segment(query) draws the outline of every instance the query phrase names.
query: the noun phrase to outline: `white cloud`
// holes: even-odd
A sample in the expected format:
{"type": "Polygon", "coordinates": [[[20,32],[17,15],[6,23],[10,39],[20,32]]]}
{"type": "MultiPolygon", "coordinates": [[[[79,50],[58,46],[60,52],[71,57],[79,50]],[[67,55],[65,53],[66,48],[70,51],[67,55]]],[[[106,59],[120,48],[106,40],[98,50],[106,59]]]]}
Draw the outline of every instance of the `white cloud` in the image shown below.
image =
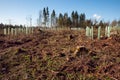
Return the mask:
{"type": "Polygon", "coordinates": [[[96,14],[95,15],[94,13],[93,18],[97,19],[97,20],[101,18],[101,16],[96,14]]]}

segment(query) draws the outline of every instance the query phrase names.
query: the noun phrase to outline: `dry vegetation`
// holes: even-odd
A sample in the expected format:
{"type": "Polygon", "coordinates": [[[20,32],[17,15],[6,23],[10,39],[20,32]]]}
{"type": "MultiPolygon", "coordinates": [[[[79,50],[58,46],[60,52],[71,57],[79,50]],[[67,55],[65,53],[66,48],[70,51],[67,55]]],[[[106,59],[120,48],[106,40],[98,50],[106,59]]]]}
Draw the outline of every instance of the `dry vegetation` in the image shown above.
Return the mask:
{"type": "Polygon", "coordinates": [[[25,36],[23,35],[17,37],[13,37],[1,35],[0,38],[0,80],[120,80],[120,34],[114,35],[113,35],[109,38],[103,38],[100,40],[94,39],[96,40],[92,40],[85,36],[85,34],[84,30],[82,31],[75,31],[77,30],[72,31],[68,30],[54,31],[46,31],[36,30],[34,34],[25,36]]]}

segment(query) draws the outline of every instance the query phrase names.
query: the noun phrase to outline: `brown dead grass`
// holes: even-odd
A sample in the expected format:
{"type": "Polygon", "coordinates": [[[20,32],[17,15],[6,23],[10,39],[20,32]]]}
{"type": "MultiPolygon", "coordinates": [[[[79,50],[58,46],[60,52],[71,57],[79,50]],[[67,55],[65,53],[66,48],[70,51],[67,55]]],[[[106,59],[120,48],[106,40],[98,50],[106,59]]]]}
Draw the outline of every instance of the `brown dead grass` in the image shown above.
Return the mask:
{"type": "Polygon", "coordinates": [[[3,80],[54,80],[84,80],[82,79],[89,80],[116,80],[114,79],[119,80],[120,78],[120,34],[114,35],[113,35],[109,38],[106,39],[104,38],[100,40],[94,39],[96,40],[92,40],[86,37],[85,34],[84,30],[82,31],[72,31],[68,30],[52,31],[41,31],[36,30],[35,34],[25,36],[23,35],[18,36],[13,38],[14,37],[6,36],[0,36],[0,79],[3,80]]]}

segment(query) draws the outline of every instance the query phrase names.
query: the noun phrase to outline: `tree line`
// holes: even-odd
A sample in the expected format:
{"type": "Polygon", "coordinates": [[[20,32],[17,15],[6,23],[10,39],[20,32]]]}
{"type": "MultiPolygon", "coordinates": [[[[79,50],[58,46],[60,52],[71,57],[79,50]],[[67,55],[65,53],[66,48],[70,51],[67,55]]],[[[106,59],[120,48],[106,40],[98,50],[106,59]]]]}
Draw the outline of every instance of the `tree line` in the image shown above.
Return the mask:
{"type": "MultiPolygon", "coordinates": [[[[105,22],[101,20],[102,21],[100,21],[89,19],[86,18],[86,14],[84,13],[79,13],[76,11],[72,11],[68,16],[68,13],[62,13],[56,14],[56,11],[54,10],[53,9],[51,13],[49,12],[49,8],[47,7],[43,8],[39,13],[39,16],[37,20],[37,26],[49,27],[47,26],[53,27],[68,28],[86,28],[86,26],[93,26],[97,28],[99,26],[103,27],[103,28],[107,26],[113,26],[111,27],[116,26],[120,26],[120,20],[114,20],[111,22],[105,22]]],[[[5,24],[2,24],[1,22],[0,27],[0,28],[9,27],[14,27],[12,28],[17,27],[26,27],[22,25],[14,25],[14,26],[10,24],[9,25],[5,24]]]]}
{"type": "Polygon", "coordinates": [[[97,27],[99,26],[103,27],[111,25],[112,26],[120,26],[120,20],[116,21],[118,20],[114,20],[111,22],[106,22],[102,21],[102,20],[98,22],[99,21],[95,20],[94,21],[90,19],[86,19],[86,17],[85,13],[80,13],[80,14],[76,11],[72,11],[69,17],[68,13],[59,13],[57,17],[57,15],[55,11],[56,10],[52,10],[52,11],[51,15],[49,12],[49,8],[47,6],[45,9],[44,7],[42,11],[40,11],[39,16],[38,22],[38,26],[43,26],[41,25],[48,27],[46,26],[57,27],[65,28],[63,27],[72,28],[85,28],[87,26],[93,26],[97,27]]]}
{"type": "Polygon", "coordinates": [[[22,28],[26,26],[24,25],[25,26],[21,25],[18,25],[6,24],[0,23],[0,27],[1,29],[4,28],[22,28]]]}

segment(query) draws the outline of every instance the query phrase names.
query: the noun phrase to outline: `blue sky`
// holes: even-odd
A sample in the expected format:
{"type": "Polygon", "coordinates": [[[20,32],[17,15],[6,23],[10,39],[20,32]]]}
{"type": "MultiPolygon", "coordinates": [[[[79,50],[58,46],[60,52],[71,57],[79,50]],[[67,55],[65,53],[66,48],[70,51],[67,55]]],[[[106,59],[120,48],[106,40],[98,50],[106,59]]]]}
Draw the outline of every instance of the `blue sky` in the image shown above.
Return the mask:
{"type": "Polygon", "coordinates": [[[43,10],[43,8],[48,6],[50,13],[54,8],[58,16],[59,13],[63,13],[67,12],[69,15],[74,9],[74,11],[78,11],[78,13],[84,13],[86,14],[86,18],[88,19],[92,18],[90,19],[95,19],[95,18],[99,20],[110,21],[114,20],[115,19],[120,19],[120,0],[0,0],[0,24],[1,22],[4,23],[9,23],[10,19],[12,24],[26,24],[26,17],[31,16],[32,16],[33,21],[33,25],[36,25],[37,22],[36,22],[38,15],[39,11],[42,10],[43,10]]]}

